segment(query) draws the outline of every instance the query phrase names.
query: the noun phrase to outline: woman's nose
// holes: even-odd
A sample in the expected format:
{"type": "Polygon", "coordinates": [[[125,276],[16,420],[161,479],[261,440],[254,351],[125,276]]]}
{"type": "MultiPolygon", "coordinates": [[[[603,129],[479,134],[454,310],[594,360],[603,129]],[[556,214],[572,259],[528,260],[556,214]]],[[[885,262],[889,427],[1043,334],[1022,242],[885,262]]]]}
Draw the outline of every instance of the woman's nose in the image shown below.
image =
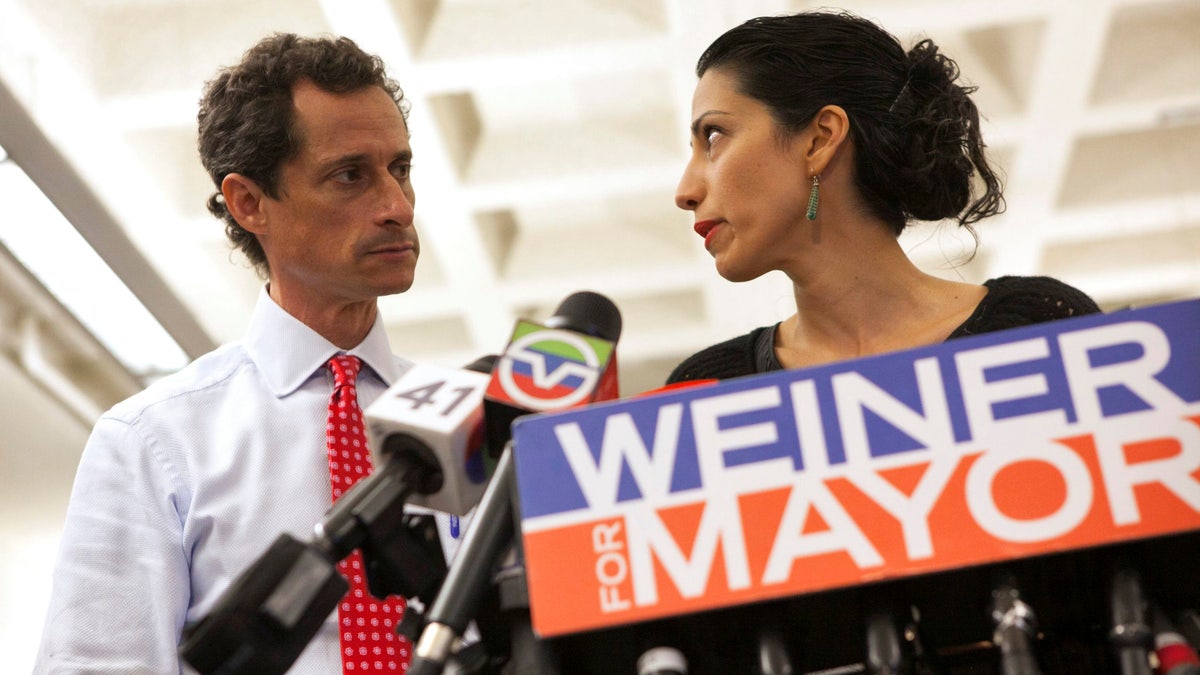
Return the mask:
{"type": "Polygon", "coordinates": [[[696,174],[690,161],[682,175],[676,189],[675,196],[675,202],[678,208],[690,211],[695,210],[702,199],[701,188],[701,182],[696,174]]]}

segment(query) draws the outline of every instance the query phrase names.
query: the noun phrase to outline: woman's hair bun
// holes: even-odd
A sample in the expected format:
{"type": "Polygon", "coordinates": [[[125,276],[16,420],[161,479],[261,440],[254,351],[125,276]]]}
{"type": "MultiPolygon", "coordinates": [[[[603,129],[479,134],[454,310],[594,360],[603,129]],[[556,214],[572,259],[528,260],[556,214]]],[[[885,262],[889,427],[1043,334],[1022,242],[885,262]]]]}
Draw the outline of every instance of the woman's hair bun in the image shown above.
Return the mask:
{"type": "Polygon", "coordinates": [[[925,39],[915,44],[906,54],[907,76],[889,112],[903,139],[896,178],[901,189],[896,195],[907,219],[930,220],[957,217],[966,225],[998,212],[1002,207],[998,179],[984,158],[978,111],[970,96],[977,88],[959,83],[960,70],[954,60],[941,53],[933,40],[925,39]],[[978,171],[988,190],[981,199],[972,204],[971,178],[978,171]]]}

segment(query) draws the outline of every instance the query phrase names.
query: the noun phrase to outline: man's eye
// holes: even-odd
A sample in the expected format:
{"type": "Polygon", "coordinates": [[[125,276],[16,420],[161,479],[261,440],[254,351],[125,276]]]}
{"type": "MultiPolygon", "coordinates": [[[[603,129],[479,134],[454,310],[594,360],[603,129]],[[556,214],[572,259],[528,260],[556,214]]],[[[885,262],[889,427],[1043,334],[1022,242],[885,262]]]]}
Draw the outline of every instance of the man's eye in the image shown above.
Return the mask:
{"type": "Polygon", "coordinates": [[[360,173],[357,169],[349,168],[337,172],[332,176],[335,181],[343,183],[351,183],[359,179],[360,173]]]}
{"type": "Polygon", "coordinates": [[[395,165],[392,169],[392,173],[395,178],[399,180],[407,179],[410,175],[412,167],[409,163],[395,165]]]}

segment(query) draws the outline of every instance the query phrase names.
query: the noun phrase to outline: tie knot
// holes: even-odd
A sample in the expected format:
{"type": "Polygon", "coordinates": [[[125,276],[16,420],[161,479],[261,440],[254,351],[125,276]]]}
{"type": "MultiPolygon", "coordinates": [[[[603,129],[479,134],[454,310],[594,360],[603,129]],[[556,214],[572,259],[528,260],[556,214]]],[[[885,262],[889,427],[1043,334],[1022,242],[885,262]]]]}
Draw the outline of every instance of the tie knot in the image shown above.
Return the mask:
{"type": "Polygon", "coordinates": [[[358,357],[345,354],[341,354],[331,358],[328,364],[331,371],[334,377],[334,385],[335,389],[343,386],[354,386],[361,367],[361,363],[358,357]]]}

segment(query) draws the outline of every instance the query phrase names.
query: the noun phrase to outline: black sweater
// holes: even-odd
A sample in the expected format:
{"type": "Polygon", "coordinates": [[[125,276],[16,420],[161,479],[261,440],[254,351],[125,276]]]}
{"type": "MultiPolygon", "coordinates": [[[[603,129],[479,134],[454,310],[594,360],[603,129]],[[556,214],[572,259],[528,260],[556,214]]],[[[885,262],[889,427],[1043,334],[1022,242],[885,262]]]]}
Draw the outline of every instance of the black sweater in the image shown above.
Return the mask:
{"type": "MultiPolygon", "coordinates": [[[[1030,277],[1004,276],[984,282],[988,292],[968,319],[954,330],[947,339],[1046,322],[1068,317],[1101,312],[1095,302],[1084,293],[1053,278],[1037,276],[1030,277]]],[[[706,348],[688,358],[675,368],[668,378],[667,384],[700,379],[724,379],[784,369],[774,354],[775,325],[758,328],[746,334],[706,348]]]]}

